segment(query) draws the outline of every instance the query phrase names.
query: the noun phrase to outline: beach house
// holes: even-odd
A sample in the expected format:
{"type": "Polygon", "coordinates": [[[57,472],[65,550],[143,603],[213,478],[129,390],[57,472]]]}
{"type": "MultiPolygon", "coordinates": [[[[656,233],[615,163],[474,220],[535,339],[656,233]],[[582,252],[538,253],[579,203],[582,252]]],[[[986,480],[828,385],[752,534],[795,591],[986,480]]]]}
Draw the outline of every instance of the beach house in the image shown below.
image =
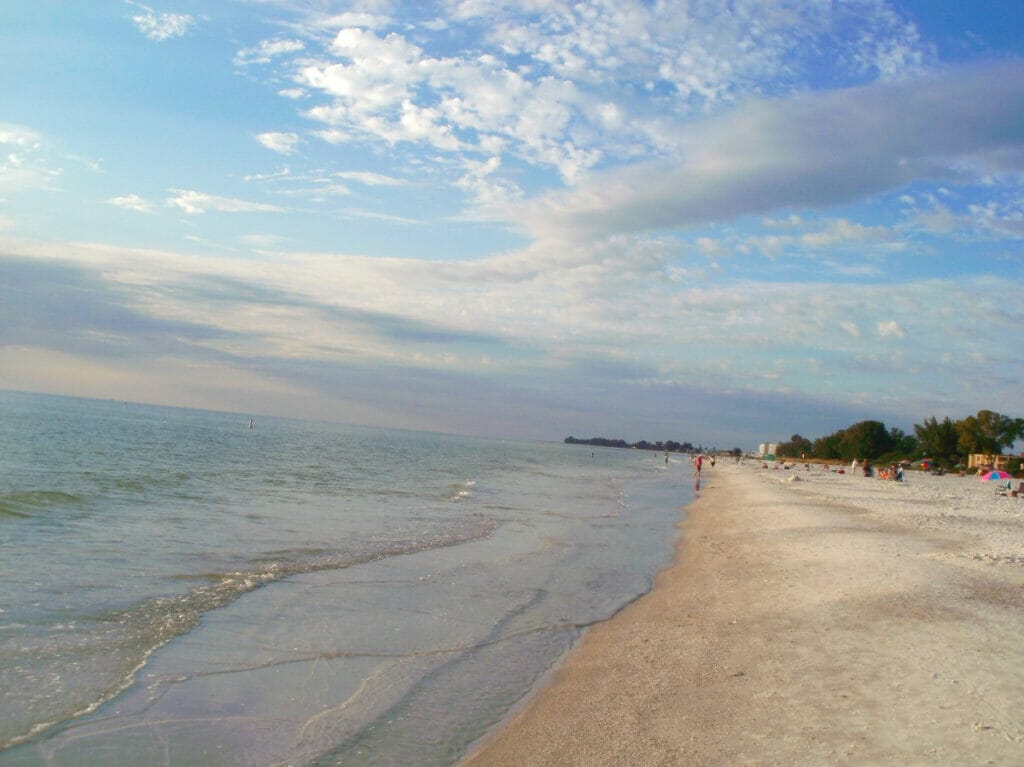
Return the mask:
{"type": "Polygon", "coordinates": [[[983,468],[988,468],[1000,470],[1005,470],[1014,456],[1002,454],[998,455],[986,454],[969,454],[968,459],[968,469],[983,468]]]}

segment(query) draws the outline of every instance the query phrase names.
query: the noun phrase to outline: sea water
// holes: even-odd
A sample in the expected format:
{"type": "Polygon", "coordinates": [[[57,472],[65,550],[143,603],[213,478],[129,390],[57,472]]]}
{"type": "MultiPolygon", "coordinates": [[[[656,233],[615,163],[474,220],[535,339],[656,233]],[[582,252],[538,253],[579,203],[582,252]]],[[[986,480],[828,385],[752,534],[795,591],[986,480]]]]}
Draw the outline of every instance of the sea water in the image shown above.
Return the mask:
{"type": "Polygon", "coordinates": [[[651,587],[653,575],[670,560],[682,508],[693,496],[682,460],[647,452],[448,436],[269,418],[242,415],[6,392],[0,396],[0,765],[450,765],[507,713],[567,651],[585,627],[608,617],[651,587]]]}

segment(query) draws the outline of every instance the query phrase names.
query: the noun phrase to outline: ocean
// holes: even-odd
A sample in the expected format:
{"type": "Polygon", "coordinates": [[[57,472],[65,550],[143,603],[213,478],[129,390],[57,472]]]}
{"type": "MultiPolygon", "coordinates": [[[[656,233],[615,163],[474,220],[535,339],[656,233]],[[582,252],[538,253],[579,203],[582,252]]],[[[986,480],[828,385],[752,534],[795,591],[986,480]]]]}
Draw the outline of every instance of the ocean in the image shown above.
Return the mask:
{"type": "Polygon", "coordinates": [[[244,415],[0,391],[0,767],[132,765],[451,765],[517,704],[564,655],[588,625],[607,619],[651,587],[655,573],[670,561],[683,508],[693,497],[688,461],[652,452],[451,436],[265,417],[244,415]]]}

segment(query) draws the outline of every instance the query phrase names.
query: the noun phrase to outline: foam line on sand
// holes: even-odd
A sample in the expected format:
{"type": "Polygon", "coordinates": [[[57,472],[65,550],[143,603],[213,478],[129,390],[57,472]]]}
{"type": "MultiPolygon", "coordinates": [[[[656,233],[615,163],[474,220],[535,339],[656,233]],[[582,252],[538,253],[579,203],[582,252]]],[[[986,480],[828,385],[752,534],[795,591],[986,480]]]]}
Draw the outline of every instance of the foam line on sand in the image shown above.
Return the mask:
{"type": "Polygon", "coordinates": [[[1024,765],[1024,498],[1009,497],[973,478],[908,473],[904,484],[837,473],[821,468],[776,471],[721,463],[707,474],[701,497],[690,506],[675,563],[659,575],[653,590],[611,620],[591,629],[541,690],[463,763],[468,767],[500,765],[967,764],[1024,765]]]}

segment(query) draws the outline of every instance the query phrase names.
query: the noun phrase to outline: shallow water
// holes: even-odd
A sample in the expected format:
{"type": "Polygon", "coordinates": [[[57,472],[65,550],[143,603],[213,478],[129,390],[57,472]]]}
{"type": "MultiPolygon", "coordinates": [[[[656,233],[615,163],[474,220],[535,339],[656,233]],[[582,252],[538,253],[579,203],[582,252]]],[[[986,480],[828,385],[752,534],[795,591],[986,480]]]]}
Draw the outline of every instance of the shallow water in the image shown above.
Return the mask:
{"type": "Polygon", "coordinates": [[[0,606],[0,765],[89,765],[450,764],[519,700],[591,622],[605,619],[649,588],[655,571],[668,562],[681,507],[693,497],[682,462],[652,453],[455,437],[263,418],[249,428],[247,416],[0,392],[0,572],[6,591],[0,606]]]}

